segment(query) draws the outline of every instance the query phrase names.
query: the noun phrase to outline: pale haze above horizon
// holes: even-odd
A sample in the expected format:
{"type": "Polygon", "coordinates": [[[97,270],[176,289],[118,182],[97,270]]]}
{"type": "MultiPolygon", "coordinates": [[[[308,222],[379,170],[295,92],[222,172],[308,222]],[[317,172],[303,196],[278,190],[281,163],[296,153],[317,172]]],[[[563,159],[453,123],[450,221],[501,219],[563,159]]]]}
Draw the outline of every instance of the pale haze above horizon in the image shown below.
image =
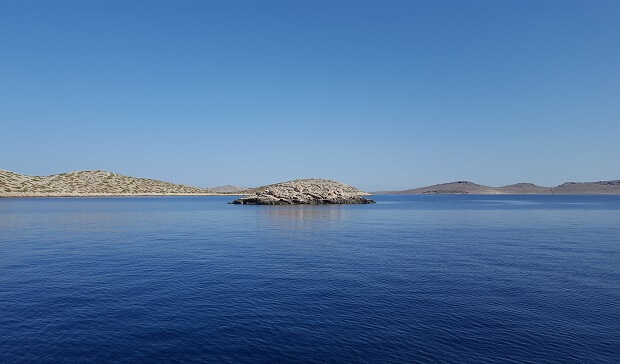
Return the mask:
{"type": "Polygon", "coordinates": [[[293,179],[314,177],[338,180],[366,190],[406,189],[461,179],[495,187],[524,181],[552,187],[567,181],[620,180],[620,2],[614,1],[213,1],[17,1],[0,1],[0,85],[0,168],[30,175],[46,175],[78,170],[101,170],[204,187],[221,185],[256,186],[293,179]]]}

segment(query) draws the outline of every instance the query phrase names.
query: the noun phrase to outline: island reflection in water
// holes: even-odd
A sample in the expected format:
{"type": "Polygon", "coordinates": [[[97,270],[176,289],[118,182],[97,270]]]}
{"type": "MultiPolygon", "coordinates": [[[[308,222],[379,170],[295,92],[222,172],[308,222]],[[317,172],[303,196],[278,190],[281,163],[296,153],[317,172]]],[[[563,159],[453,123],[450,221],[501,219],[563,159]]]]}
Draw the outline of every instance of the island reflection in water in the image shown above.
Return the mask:
{"type": "Polygon", "coordinates": [[[289,229],[296,229],[306,226],[311,226],[319,224],[324,225],[337,224],[347,216],[349,212],[343,205],[290,205],[285,206],[256,206],[257,210],[257,218],[275,225],[276,228],[289,229]]]}

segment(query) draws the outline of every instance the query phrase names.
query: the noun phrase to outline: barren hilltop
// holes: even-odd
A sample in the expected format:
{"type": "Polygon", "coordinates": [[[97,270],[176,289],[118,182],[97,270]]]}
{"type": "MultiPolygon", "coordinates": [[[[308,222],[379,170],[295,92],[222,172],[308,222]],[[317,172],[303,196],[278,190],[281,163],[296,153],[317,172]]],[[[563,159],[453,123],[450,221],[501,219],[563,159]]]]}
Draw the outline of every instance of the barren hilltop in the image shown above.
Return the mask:
{"type": "Polygon", "coordinates": [[[467,181],[460,181],[398,191],[380,191],[374,193],[381,194],[620,194],[620,180],[613,180],[611,181],[587,182],[567,182],[555,187],[546,187],[540,186],[530,183],[520,183],[499,187],[493,187],[482,185],[467,181]]]}
{"type": "Polygon", "coordinates": [[[121,196],[144,195],[197,195],[212,194],[211,190],[144,178],[137,178],[100,170],[71,172],[47,176],[32,176],[20,174],[0,169],[0,197],[51,197],[96,196],[121,196]]]}

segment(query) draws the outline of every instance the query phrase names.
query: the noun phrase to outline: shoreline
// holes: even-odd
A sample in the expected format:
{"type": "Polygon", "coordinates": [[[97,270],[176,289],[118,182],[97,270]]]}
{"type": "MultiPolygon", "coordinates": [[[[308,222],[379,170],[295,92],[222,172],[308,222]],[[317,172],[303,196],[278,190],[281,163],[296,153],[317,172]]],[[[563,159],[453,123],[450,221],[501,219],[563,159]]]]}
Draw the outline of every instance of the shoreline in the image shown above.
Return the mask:
{"type": "Polygon", "coordinates": [[[32,194],[25,193],[21,194],[0,194],[0,199],[5,198],[95,198],[108,197],[112,198],[123,197],[168,197],[166,196],[175,197],[179,197],[186,196],[190,197],[203,196],[243,196],[240,194],[218,193],[197,193],[193,194],[189,193],[150,193],[128,194],[115,194],[117,193],[109,194],[98,193],[88,194],[69,194],[65,193],[53,194],[32,194]]]}
{"type": "MultiPolygon", "coordinates": [[[[100,170],[76,171],[46,176],[31,176],[0,169],[0,198],[120,197],[177,196],[242,196],[262,194],[269,200],[273,200],[275,191],[288,183],[301,183],[304,188],[311,186],[316,196],[329,191],[331,187],[319,188],[315,186],[318,181],[333,183],[338,181],[313,178],[288,181],[252,188],[243,188],[231,186],[222,186],[212,189],[179,184],[145,178],[133,177],[100,170]],[[216,191],[221,187],[236,189],[227,191],[216,191]]],[[[377,190],[370,193],[376,195],[404,194],[435,195],[449,195],[462,194],[486,196],[495,195],[620,195],[620,180],[592,182],[567,182],[554,187],[547,187],[525,182],[497,187],[478,184],[470,181],[458,181],[402,190],[377,190]]],[[[297,199],[304,199],[309,195],[294,187],[282,189],[285,193],[280,197],[285,199],[297,193],[297,199]]],[[[355,189],[354,195],[366,195],[363,191],[355,189]]]]}
{"type": "MultiPolygon", "coordinates": [[[[0,199],[42,198],[112,198],[135,197],[197,197],[202,196],[206,197],[221,196],[228,196],[232,197],[241,196],[246,196],[245,194],[231,193],[215,193],[193,194],[175,194],[171,193],[163,194],[148,194],[144,193],[142,194],[35,194],[37,195],[29,194],[12,195],[0,194],[0,199]]],[[[375,193],[368,195],[373,196],[381,195],[385,196],[396,195],[442,196],[503,196],[507,197],[512,196],[620,196],[620,193],[507,193],[503,194],[489,193],[454,193],[450,194],[444,193],[433,194],[429,193],[375,193]]]]}

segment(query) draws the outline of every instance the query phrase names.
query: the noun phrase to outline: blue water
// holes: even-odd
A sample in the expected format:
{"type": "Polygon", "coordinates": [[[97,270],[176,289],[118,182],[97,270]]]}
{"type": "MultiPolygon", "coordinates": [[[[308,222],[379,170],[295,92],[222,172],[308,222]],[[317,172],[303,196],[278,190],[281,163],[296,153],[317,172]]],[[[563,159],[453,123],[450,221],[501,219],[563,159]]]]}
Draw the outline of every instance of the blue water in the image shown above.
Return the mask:
{"type": "Polygon", "coordinates": [[[0,199],[0,363],[65,362],[258,362],[603,363],[620,363],[620,196],[380,196],[376,205],[326,206],[228,206],[229,197],[177,197],[50,199],[0,199]]]}

